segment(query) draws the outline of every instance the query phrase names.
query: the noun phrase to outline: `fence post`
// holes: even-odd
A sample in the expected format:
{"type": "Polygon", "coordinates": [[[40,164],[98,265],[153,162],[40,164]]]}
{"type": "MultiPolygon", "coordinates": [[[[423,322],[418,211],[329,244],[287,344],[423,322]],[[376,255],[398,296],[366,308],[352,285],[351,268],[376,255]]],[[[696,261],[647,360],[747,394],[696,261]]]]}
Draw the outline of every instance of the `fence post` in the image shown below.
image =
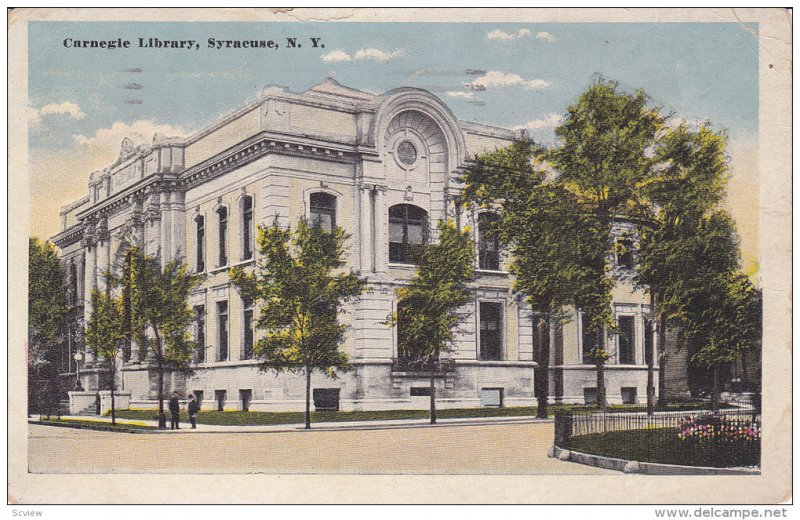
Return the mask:
{"type": "Polygon", "coordinates": [[[573,419],[572,415],[564,414],[556,414],[554,424],[555,435],[554,436],[554,445],[561,448],[568,448],[572,432],[572,427],[573,419]]]}

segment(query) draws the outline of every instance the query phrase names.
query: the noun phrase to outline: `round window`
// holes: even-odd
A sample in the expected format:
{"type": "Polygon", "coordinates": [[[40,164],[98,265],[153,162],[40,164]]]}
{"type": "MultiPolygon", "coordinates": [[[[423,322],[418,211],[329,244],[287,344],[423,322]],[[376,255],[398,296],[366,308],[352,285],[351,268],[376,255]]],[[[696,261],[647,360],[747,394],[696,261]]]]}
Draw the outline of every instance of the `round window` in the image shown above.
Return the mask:
{"type": "Polygon", "coordinates": [[[415,147],[411,143],[407,141],[403,141],[398,145],[397,150],[397,157],[401,163],[407,165],[411,165],[415,163],[417,159],[417,152],[415,147]]]}

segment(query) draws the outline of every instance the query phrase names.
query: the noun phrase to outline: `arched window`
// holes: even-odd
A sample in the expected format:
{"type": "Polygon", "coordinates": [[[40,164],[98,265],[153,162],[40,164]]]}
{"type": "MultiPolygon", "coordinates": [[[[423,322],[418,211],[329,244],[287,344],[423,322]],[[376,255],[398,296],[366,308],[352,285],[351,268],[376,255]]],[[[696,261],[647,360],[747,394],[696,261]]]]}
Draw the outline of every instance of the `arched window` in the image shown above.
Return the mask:
{"type": "Polygon", "coordinates": [[[427,212],[419,207],[407,204],[393,205],[389,210],[389,261],[394,263],[411,264],[415,263],[415,257],[421,245],[427,242],[427,212]]]}
{"type": "Polygon", "coordinates": [[[312,226],[318,226],[330,233],[336,226],[336,196],[322,192],[317,192],[310,195],[310,222],[312,226]]]}
{"type": "Polygon", "coordinates": [[[227,253],[227,237],[228,215],[227,208],[221,206],[217,211],[219,222],[218,228],[219,234],[218,238],[219,246],[218,267],[226,266],[228,262],[227,253]]]}
{"type": "Polygon", "coordinates": [[[199,215],[195,218],[196,228],[196,271],[200,273],[205,271],[205,220],[203,215],[199,215]]]}
{"type": "Polygon", "coordinates": [[[489,212],[484,212],[479,214],[478,219],[478,245],[479,269],[490,270],[499,270],[500,266],[500,260],[499,241],[492,233],[492,229],[499,217],[496,214],[489,212]]]}
{"type": "Polygon", "coordinates": [[[245,196],[242,200],[242,260],[248,260],[252,258],[253,254],[253,239],[253,200],[251,196],[245,196]]]}

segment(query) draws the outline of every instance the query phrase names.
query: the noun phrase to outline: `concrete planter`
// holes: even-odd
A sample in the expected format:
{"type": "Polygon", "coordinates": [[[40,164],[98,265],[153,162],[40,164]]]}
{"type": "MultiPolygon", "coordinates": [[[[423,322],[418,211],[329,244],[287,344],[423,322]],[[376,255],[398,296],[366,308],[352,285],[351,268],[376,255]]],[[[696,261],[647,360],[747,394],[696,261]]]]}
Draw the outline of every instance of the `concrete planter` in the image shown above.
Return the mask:
{"type": "MultiPolygon", "coordinates": [[[[76,415],[88,410],[93,413],[96,413],[96,406],[98,394],[100,398],[100,415],[104,414],[111,410],[111,391],[106,390],[102,391],[69,391],[69,410],[71,415],[76,415]]],[[[114,391],[115,410],[124,410],[129,409],[130,405],[131,392],[127,391],[114,391]]]]}

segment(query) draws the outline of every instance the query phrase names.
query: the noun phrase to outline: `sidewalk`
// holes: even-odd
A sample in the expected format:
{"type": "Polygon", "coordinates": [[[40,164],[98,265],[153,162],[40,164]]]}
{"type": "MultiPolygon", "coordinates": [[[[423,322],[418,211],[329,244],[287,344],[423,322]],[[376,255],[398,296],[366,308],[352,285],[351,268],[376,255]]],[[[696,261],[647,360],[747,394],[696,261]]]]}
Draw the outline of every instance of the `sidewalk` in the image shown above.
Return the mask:
{"type": "MultiPolygon", "coordinates": [[[[482,418],[458,418],[438,419],[436,425],[431,425],[428,419],[367,420],[363,421],[319,422],[312,422],[312,430],[320,431],[386,429],[400,428],[435,427],[481,425],[543,423],[553,423],[553,418],[539,419],[532,417],[484,417],[482,418]]],[[[288,432],[305,430],[304,423],[269,425],[219,425],[197,424],[197,429],[192,429],[188,422],[181,422],[179,430],[143,430],[142,433],[172,434],[193,433],[231,433],[288,432]]],[[[60,417],[63,419],[107,423],[111,423],[111,418],[107,416],[67,416],[60,417]]],[[[158,421],[150,420],[135,420],[117,418],[117,424],[144,424],[155,427],[158,421]]],[[[35,421],[35,417],[28,420],[35,421]]]]}

